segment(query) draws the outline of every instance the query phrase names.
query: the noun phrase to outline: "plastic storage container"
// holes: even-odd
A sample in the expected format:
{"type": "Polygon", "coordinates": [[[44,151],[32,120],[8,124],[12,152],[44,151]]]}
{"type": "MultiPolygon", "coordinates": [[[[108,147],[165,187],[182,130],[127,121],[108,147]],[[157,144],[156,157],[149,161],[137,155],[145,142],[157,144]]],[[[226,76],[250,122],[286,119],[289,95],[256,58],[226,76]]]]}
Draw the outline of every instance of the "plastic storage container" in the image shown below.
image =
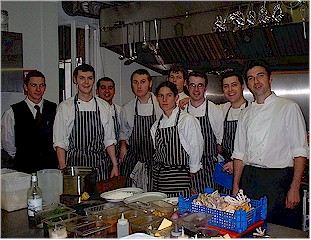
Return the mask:
{"type": "Polygon", "coordinates": [[[248,212],[241,209],[234,212],[235,213],[230,213],[223,211],[193,204],[192,205],[192,201],[198,197],[198,193],[188,198],[184,198],[181,196],[179,196],[179,200],[178,209],[180,214],[183,214],[185,212],[202,212],[207,214],[211,214],[214,216],[207,222],[211,225],[229,230],[240,233],[244,232],[247,228],[259,221],[265,219],[267,214],[267,199],[268,198],[264,197],[259,200],[255,200],[251,199],[250,204],[254,209],[248,212]]]}
{"type": "Polygon", "coordinates": [[[174,207],[173,205],[162,200],[157,200],[152,202],[151,203],[151,207],[152,205],[155,209],[155,211],[152,211],[152,214],[157,216],[164,217],[171,217],[174,211],[174,207]]]}
{"type": "Polygon", "coordinates": [[[20,172],[13,172],[5,174],[1,175],[1,208],[9,212],[21,209],[27,207],[27,192],[30,187],[30,183],[31,175],[29,174],[24,173],[20,172]]]}
{"type": "Polygon", "coordinates": [[[107,203],[101,204],[94,206],[83,209],[87,216],[88,215],[96,215],[101,212],[105,210],[114,208],[119,207],[123,207],[125,204],[123,202],[113,203],[109,202],[107,203]]]}
{"type": "Polygon", "coordinates": [[[60,224],[64,226],[65,228],[66,226],[68,238],[74,238],[75,236],[75,231],[79,228],[95,222],[98,220],[98,217],[94,215],[93,216],[79,217],[71,219],[65,220],[60,224]]]}
{"type": "Polygon", "coordinates": [[[107,236],[108,230],[111,226],[112,225],[104,221],[96,221],[83,226],[79,227],[75,230],[75,237],[78,238],[107,238],[107,236]]]}
{"type": "Polygon", "coordinates": [[[157,229],[160,225],[163,219],[163,218],[152,215],[146,214],[130,219],[129,220],[130,229],[131,229],[133,233],[138,232],[146,232],[148,228],[157,229]]]}
{"type": "Polygon", "coordinates": [[[111,224],[111,227],[109,227],[108,232],[109,233],[115,233],[117,229],[116,230],[117,224],[117,222],[120,217],[122,212],[125,212],[131,210],[127,207],[123,206],[124,207],[120,207],[104,210],[103,211],[98,213],[99,216],[102,216],[103,221],[107,222],[111,224]]]}

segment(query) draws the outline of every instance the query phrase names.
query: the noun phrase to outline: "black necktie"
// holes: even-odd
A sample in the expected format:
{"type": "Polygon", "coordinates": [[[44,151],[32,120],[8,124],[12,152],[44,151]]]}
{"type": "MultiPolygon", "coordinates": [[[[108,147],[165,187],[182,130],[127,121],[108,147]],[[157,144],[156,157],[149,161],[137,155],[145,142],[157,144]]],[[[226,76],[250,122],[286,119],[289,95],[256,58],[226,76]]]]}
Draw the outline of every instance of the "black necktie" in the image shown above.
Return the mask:
{"type": "Polygon", "coordinates": [[[40,126],[41,126],[42,122],[42,114],[40,112],[40,107],[37,105],[36,105],[33,107],[37,110],[35,118],[36,120],[37,125],[40,126]]]}

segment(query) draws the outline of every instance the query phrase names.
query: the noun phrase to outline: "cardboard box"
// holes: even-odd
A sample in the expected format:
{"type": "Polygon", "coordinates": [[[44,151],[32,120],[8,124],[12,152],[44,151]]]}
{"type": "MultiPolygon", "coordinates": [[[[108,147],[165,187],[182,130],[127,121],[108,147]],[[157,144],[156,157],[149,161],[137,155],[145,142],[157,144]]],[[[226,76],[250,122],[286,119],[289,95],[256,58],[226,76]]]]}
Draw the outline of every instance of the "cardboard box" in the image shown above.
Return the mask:
{"type": "Polygon", "coordinates": [[[27,192],[30,187],[30,184],[31,176],[32,175],[21,172],[11,172],[13,173],[9,173],[1,175],[1,208],[9,212],[21,209],[27,207],[27,192]]]}

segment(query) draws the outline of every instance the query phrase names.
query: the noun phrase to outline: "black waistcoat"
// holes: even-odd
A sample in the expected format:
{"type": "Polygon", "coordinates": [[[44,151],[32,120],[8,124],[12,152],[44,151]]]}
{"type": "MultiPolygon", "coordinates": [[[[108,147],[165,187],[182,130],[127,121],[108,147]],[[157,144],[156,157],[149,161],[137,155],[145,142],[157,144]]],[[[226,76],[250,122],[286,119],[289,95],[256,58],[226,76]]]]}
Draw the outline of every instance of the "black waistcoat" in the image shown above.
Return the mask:
{"type": "Polygon", "coordinates": [[[56,113],[57,104],[44,99],[42,117],[42,128],[38,127],[32,114],[26,102],[24,101],[12,105],[15,121],[15,141],[16,151],[14,165],[14,169],[24,172],[29,173],[44,169],[50,169],[57,168],[58,164],[56,153],[53,147],[53,126],[56,113]]]}

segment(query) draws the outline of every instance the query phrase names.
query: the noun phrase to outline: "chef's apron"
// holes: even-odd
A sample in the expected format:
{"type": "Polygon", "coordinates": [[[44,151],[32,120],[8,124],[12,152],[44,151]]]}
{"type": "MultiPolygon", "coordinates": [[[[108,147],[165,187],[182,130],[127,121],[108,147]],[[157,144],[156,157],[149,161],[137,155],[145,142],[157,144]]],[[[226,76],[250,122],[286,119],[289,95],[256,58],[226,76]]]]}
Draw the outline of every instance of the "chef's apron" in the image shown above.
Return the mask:
{"type": "MultiPolygon", "coordinates": [[[[136,100],[135,107],[134,124],[132,133],[129,139],[129,145],[127,145],[127,152],[124,158],[120,168],[121,175],[127,177],[126,184],[127,187],[132,187],[132,180],[130,176],[134,168],[138,161],[142,163],[142,166],[147,168],[148,176],[141,176],[142,178],[146,178],[142,182],[148,181],[150,183],[151,164],[152,158],[154,151],[152,139],[150,131],[151,128],[156,119],[155,110],[152,95],[151,99],[153,107],[152,115],[148,116],[142,116],[138,115],[137,103],[138,99],[136,100]]],[[[148,189],[150,189],[150,184],[148,184],[148,189]]],[[[139,182],[142,179],[138,179],[139,182]]]]}
{"type": "MultiPolygon", "coordinates": [[[[230,106],[226,114],[224,121],[224,130],[223,135],[222,148],[223,152],[222,154],[225,160],[225,162],[230,162],[232,161],[231,157],[234,149],[234,144],[235,136],[237,125],[238,120],[235,120],[227,121],[229,112],[232,107],[233,106],[230,106]]],[[[221,186],[220,189],[221,192],[230,196],[232,191],[226,188],[221,186]]],[[[246,101],[245,105],[245,109],[248,105],[248,101],[246,101]]]]}
{"type": "Polygon", "coordinates": [[[180,141],[178,130],[178,122],[181,110],[179,109],[174,126],[166,128],[159,128],[159,124],[163,117],[163,114],[159,121],[156,132],[155,137],[156,152],[155,152],[153,160],[152,175],[152,191],[162,192],[168,195],[168,197],[177,197],[181,195],[185,197],[190,197],[191,193],[191,188],[189,162],[189,156],[183,147],[180,141]]]}
{"type": "MultiPolygon", "coordinates": [[[[197,117],[200,123],[202,133],[204,141],[204,146],[203,155],[201,160],[202,164],[202,169],[199,170],[191,180],[192,188],[198,193],[203,193],[206,187],[210,187],[214,189],[214,190],[218,190],[220,186],[214,182],[212,177],[217,161],[215,161],[215,157],[218,155],[217,144],[216,138],[211,126],[208,115],[208,100],[206,100],[206,110],[205,115],[201,117],[197,117]]],[[[189,104],[187,110],[189,113],[189,104]]]]}
{"type": "Polygon", "coordinates": [[[69,145],[68,150],[66,154],[66,166],[77,166],[92,167],[97,168],[97,181],[105,180],[110,177],[110,173],[108,167],[108,159],[105,158],[105,154],[104,137],[105,133],[100,117],[100,113],[96,98],[94,98],[96,106],[96,111],[79,111],[78,102],[78,96],[76,95],[74,99],[75,113],[75,118],[73,128],[69,137],[69,145]]]}

